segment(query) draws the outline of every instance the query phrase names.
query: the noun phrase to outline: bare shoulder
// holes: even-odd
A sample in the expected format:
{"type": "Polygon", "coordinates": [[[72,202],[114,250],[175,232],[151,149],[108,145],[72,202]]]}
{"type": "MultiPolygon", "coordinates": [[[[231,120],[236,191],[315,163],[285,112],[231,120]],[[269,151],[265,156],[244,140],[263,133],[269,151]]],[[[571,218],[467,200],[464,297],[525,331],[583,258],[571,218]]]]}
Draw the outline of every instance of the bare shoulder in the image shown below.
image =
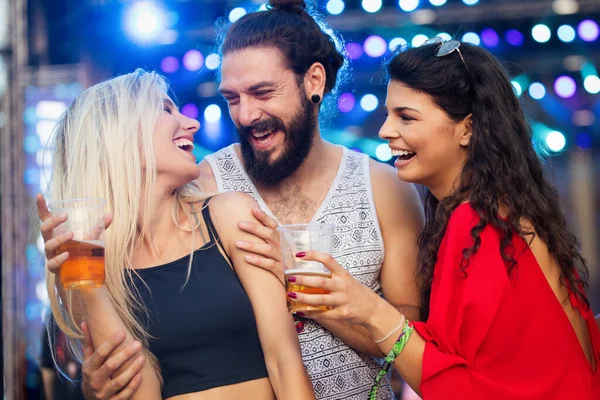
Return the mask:
{"type": "Polygon", "coordinates": [[[402,181],[398,178],[396,169],[389,165],[370,159],[370,171],[371,181],[374,199],[378,209],[391,207],[396,208],[405,208],[407,211],[422,212],[421,202],[416,188],[414,184],[402,181]]]}
{"type": "Polygon", "coordinates": [[[234,240],[239,238],[242,232],[237,225],[241,220],[254,222],[255,218],[251,212],[252,208],[258,206],[256,202],[250,195],[240,192],[225,192],[216,195],[209,201],[209,207],[212,221],[218,234],[221,239],[228,254],[235,250],[233,243],[234,240]]]}
{"type": "Polygon", "coordinates": [[[255,200],[247,193],[231,191],[232,192],[225,192],[215,195],[210,202],[210,206],[213,212],[219,211],[223,211],[232,215],[246,214],[250,214],[251,209],[258,206],[255,200]]]}
{"type": "Polygon", "coordinates": [[[210,165],[206,159],[203,159],[198,165],[200,172],[200,174],[196,181],[199,185],[202,191],[206,193],[212,193],[218,191],[216,182],[213,171],[210,165]]]}

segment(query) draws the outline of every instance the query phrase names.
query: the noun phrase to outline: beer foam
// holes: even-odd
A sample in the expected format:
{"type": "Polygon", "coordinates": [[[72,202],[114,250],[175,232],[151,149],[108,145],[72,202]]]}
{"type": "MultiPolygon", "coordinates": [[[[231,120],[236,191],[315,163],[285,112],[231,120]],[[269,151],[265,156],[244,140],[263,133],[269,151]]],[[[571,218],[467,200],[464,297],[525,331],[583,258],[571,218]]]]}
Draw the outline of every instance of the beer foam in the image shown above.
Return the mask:
{"type": "Polygon", "coordinates": [[[83,243],[95,245],[95,246],[104,247],[104,241],[102,240],[73,240],[74,242],[78,242],[83,243]]]}
{"type": "Polygon", "coordinates": [[[318,270],[309,268],[299,268],[301,269],[295,268],[297,269],[289,269],[284,271],[284,275],[302,275],[311,274],[325,276],[330,277],[332,274],[328,271],[324,271],[321,269],[318,270]]]}

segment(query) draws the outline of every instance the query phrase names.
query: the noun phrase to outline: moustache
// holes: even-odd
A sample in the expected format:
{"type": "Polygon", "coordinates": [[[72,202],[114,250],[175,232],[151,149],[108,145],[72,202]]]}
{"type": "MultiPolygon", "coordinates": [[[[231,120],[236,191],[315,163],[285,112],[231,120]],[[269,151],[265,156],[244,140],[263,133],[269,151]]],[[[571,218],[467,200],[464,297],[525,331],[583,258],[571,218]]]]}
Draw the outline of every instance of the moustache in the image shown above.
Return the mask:
{"type": "Polygon", "coordinates": [[[284,123],[280,119],[274,118],[270,118],[263,120],[259,121],[249,126],[241,126],[239,130],[240,135],[246,136],[250,136],[252,131],[273,131],[280,130],[285,133],[285,127],[284,123]]]}

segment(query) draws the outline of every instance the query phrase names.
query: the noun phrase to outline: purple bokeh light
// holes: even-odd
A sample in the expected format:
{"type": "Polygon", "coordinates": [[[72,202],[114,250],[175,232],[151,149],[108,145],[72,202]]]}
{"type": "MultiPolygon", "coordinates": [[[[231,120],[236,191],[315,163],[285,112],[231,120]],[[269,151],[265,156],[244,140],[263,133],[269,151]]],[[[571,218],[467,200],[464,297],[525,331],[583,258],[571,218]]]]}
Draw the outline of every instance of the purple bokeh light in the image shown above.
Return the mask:
{"type": "Polygon", "coordinates": [[[198,108],[195,104],[191,103],[188,103],[181,108],[181,114],[193,119],[197,119],[199,114],[199,112],[198,108]]]}
{"type": "Polygon", "coordinates": [[[346,49],[347,55],[350,60],[356,60],[363,56],[363,48],[359,43],[351,42],[347,44],[346,45],[346,49]]]}
{"type": "Polygon", "coordinates": [[[489,28],[485,29],[481,32],[481,39],[483,43],[486,47],[496,47],[499,43],[499,39],[498,35],[495,30],[489,28]]]}
{"type": "Polygon", "coordinates": [[[347,113],[353,110],[355,106],[356,102],[355,96],[350,93],[344,93],[339,96],[337,103],[340,112],[347,113]]]}
{"type": "Polygon", "coordinates": [[[522,45],[524,41],[524,36],[518,31],[513,29],[509,29],[506,33],[505,37],[507,42],[512,45],[514,46],[518,46],[522,45]]]}
{"type": "Polygon", "coordinates": [[[176,57],[170,56],[164,58],[161,62],[161,70],[166,73],[172,73],[176,72],[179,68],[179,61],[176,57]]]}
{"type": "Polygon", "coordinates": [[[375,58],[380,57],[387,51],[387,44],[385,40],[381,37],[376,35],[372,35],[367,38],[364,43],[364,47],[365,53],[371,57],[375,58]]]}
{"type": "Polygon", "coordinates": [[[600,29],[597,22],[592,20],[588,19],[580,22],[577,28],[578,35],[583,41],[588,42],[592,42],[596,40],[600,34],[600,29]]]}
{"type": "Polygon", "coordinates": [[[576,84],[573,78],[564,75],[559,77],[555,80],[554,89],[557,95],[563,98],[569,98],[573,96],[576,92],[576,84]]]}
{"type": "Polygon", "coordinates": [[[197,50],[188,50],[183,57],[183,64],[186,69],[190,71],[197,71],[201,69],[204,64],[204,58],[201,52],[197,50]]]}

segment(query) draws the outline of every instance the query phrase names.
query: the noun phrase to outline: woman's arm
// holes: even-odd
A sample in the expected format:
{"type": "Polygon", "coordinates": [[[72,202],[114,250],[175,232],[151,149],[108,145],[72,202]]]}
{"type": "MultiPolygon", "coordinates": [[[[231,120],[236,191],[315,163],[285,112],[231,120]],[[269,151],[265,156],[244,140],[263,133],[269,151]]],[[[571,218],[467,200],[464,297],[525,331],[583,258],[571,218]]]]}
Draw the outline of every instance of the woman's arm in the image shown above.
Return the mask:
{"type": "MultiPolygon", "coordinates": [[[[92,339],[93,347],[99,350],[106,347],[97,347],[106,342],[116,331],[122,331],[125,335],[125,339],[112,353],[100,354],[104,359],[108,359],[105,364],[107,369],[115,370],[113,363],[109,357],[117,354],[127,346],[136,351],[140,351],[140,343],[135,341],[120,318],[111,301],[106,286],[92,289],[83,289],[71,292],[70,297],[57,281],[56,287],[63,307],[70,304],[72,308],[65,310],[73,315],[78,325],[85,318],[92,339]]],[[[65,215],[54,216],[50,212],[42,195],[38,194],[36,200],[37,208],[41,223],[40,229],[44,240],[48,271],[56,280],[56,274],[61,266],[68,258],[67,252],[56,255],[56,250],[63,244],[72,238],[72,232],[67,232],[54,238],[53,230],[67,219],[65,215]]],[[[160,381],[150,363],[145,363],[140,372],[143,382],[131,398],[143,400],[160,399],[160,381]]],[[[130,364],[137,362],[139,366],[144,363],[144,357],[140,356],[134,360],[124,363],[120,368],[116,368],[116,376],[125,371],[131,371],[130,364]]],[[[105,227],[109,226],[112,220],[111,215],[105,215],[105,227]]],[[[115,385],[121,383],[114,381],[115,385]]]]}
{"type": "Polygon", "coordinates": [[[284,287],[272,273],[253,266],[245,261],[245,257],[248,253],[237,248],[235,244],[237,240],[254,241],[258,239],[248,233],[241,231],[238,227],[238,221],[243,220],[257,222],[250,210],[257,205],[250,196],[242,193],[231,192],[218,195],[212,200],[210,207],[214,222],[226,252],[230,255],[236,272],[251,302],[257,323],[258,332],[271,384],[278,399],[302,400],[315,398],[311,384],[303,364],[297,335],[291,314],[287,310],[284,287]]]}
{"type": "MultiPolygon", "coordinates": [[[[511,288],[504,262],[499,251],[501,234],[489,225],[480,234],[481,241],[477,252],[469,257],[468,277],[457,274],[463,259],[462,249],[472,247],[471,227],[477,224],[477,220],[469,208],[461,208],[458,217],[452,216],[438,256],[435,282],[428,323],[416,322],[404,348],[395,359],[393,365],[410,386],[418,393],[422,391],[424,398],[445,398],[448,393],[460,393],[465,398],[483,398],[494,390],[489,376],[482,376],[474,367],[479,359],[485,359],[490,353],[490,348],[483,345],[511,288]]],[[[388,354],[398,339],[404,317],[398,310],[356,280],[329,255],[309,250],[303,259],[322,262],[332,273],[332,279],[298,276],[289,277],[298,285],[317,287],[327,290],[329,294],[321,295],[293,294],[298,301],[312,305],[327,305],[333,308],[322,313],[322,318],[338,319],[364,326],[383,352],[388,354]]],[[[500,346],[509,346],[509,338],[500,346]]]]}
{"type": "MultiPolygon", "coordinates": [[[[425,347],[425,341],[416,331],[412,331],[411,335],[406,345],[402,351],[394,361],[394,367],[400,374],[405,382],[421,397],[420,386],[422,375],[423,358],[425,347]]],[[[377,296],[374,312],[364,325],[373,339],[379,339],[385,337],[403,321],[405,317],[393,306],[381,298],[377,296]]],[[[395,331],[391,336],[384,341],[378,344],[381,351],[387,355],[395,343],[402,329],[400,328],[395,331]]]]}
{"type": "MultiPolygon", "coordinates": [[[[365,327],[373,341],[386,337],[393,330],[397,328],[386,340],[377,344],[382,353],[388,355],[402,329],[397,325],[405,318],[396,308],[367,287],[357,281],[342,267],[335,260],[331,255],[309,250],[303,258],[307,260],[314,260],[323,263],[332,273],[332,279],[300,276],[291,277],[297,284],[322,288],[330,291],[330,295],[308,295],[297,292],[293,294],[297,301],[313,305],[327,305],[333,308],[322,313],[322,318],[345,321],[351,324],[365,327]]],[[[409,386],[420,395],[419,386],[421,381],[423,357],[425,345],[423,338],[413,331],[406,345],[394,362],[394,366],[409,386]]]]}
{"type": "MultiPolygon", "coordinates": [[[[80,295],[85,312],[86,318],[86,323],[94,348],[100,351],[107,346],[103,347],[100,345],[107,341],[118,331],[123,332],[125,339],[116,349],[109,354],[100,354],[104,359],[109,358],[102,367],[108,369],[112,369],[110,354],[116,354],[129,345],[131,350],[136,351],[141,348],[141,344],[135,340],[125,325],[120,318],[111,301],[106,286],[98,288],[80,290],[80,295]]],[[[139,373],[142,378],[142,382],[131,398],[137,400],[161,400],[161,391],[159,378],[151,363],[145,363],[139,373]]],[[[144,363],[144,357],[141,356],[131,361],[124,363],[121,368],[117,369],[115,375],[119,375],[124,370],[132,363],[144,363]]],[[[122,384],[119,381],[114,383],[122,384]]]]}

